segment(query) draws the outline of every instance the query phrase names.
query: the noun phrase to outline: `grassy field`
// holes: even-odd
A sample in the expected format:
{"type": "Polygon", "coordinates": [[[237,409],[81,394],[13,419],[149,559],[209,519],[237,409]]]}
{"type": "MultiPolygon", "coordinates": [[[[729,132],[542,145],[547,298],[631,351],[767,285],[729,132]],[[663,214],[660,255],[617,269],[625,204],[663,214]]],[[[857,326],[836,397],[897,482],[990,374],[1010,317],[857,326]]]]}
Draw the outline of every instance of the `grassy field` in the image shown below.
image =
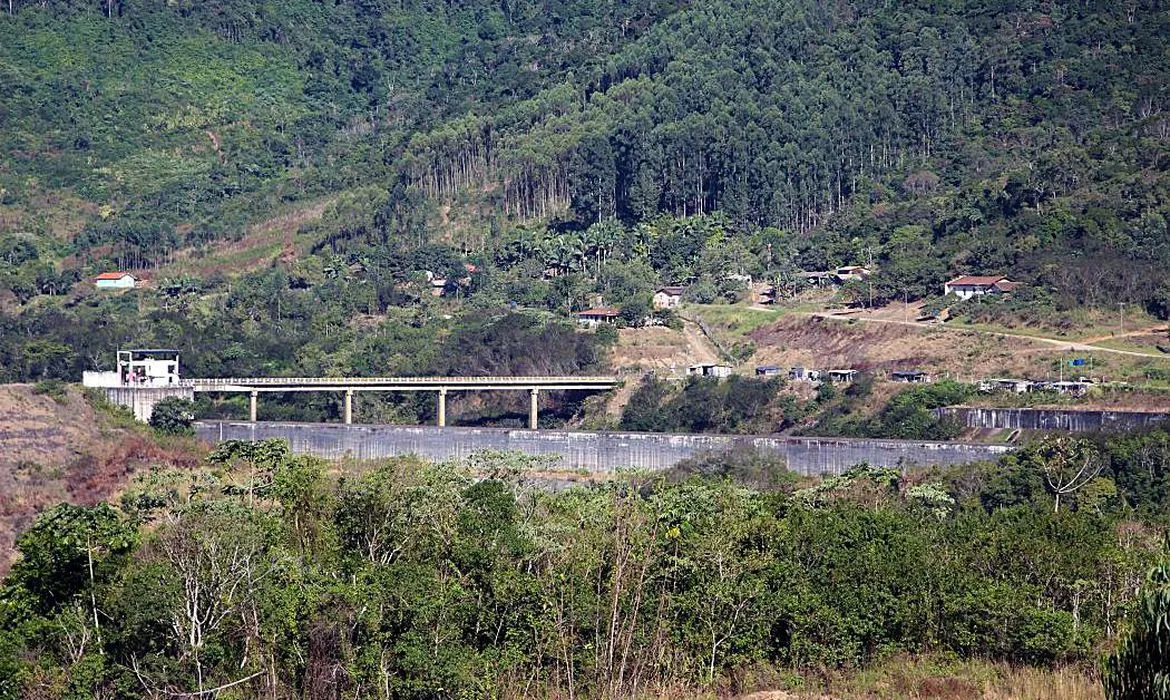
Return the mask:
{"type": "Polygon", "coordinates": [[[726,305],[705,305],[694,304],[684,306],[681,310],[681,316],[696,318],[706,324],[709,329],[727,335],[729,340],[741,340],[755,330],[778,320],[795,309],[787,308],[768,308],[754,307],[743,304],[726,305]]]}
{"type": "Polygon", "coordinates": [[[950,700],[1097,700],[1105,696],[1096,673],[1073,667],[1055,669],[1013,666],[1007,664],[922,657],[918,658],[896,658],[853,674],[831,675],[814,684],[812,697],[892,699],[896,698],[950,700]]]}
{"type": "Polygon", "coordinates": [[[738,692],[726,680],[703,692],[694,688],[656,687],[634,697],[679,700],[734,698],[738,700],[1103,700],[1104,692],[1097,674],[1091,670],[1072,666],[1043,668],[970,660],[949,659],[932,656],[896,657],[862,669],[811,671],[792,671],[763,667],[742,674],[737,684],[742,690],[738,692]]]}

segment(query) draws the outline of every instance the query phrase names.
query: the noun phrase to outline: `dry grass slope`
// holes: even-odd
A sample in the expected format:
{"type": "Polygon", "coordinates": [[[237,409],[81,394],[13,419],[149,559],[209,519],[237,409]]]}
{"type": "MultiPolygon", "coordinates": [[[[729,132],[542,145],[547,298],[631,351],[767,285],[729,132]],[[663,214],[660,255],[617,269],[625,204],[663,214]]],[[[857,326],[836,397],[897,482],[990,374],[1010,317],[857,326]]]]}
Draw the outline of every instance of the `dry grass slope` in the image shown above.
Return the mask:
{"type": "Polygon", "coordinates": [[[115,497],[135,473],[155,465],[194,468],[199,462],[198,448],[191,442],[176,440],[160,443],[146,429],[127,429],[92,407],[79,390],[71,388],[58,397],[36,393],[32,385],[0,385],[0,577],[13,562],[15,537],[43,510],[59,502],[89,505],[115,497]]]}

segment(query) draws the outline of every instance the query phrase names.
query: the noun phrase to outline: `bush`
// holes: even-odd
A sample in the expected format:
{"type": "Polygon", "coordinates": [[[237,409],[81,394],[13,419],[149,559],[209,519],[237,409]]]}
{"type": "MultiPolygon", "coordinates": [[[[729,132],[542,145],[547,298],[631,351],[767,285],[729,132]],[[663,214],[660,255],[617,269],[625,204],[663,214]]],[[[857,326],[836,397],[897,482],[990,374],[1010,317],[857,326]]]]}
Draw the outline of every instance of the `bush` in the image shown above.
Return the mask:
{"type": "Polygon", "coordinates": [[[57,402],[62,404],[67,398],[67,386],[64,381],[57,379],[47,379],[37,382],[33,389],[33,393],[37,395],[47,395],[57,402]]]}
{"type": "Polygon", "coordinates": [[[170,397],[164,399],[155,405],[149,422],[152,428],[161,433],[187,435],[192,434],[192,424],[194,420],[194,402],[177,397],[170,397]]]}
{"type": "Polygon", "coordinates": [[[1170,566],[1163,565],[1154,568],[1149,575],[1146,587],[1131,614],[1130,628],[1123,638],[1116,653],[1106,659],[1103,677],[1107,696],[1113,700],[1170,700],[1170,609],[1170,566]]]}

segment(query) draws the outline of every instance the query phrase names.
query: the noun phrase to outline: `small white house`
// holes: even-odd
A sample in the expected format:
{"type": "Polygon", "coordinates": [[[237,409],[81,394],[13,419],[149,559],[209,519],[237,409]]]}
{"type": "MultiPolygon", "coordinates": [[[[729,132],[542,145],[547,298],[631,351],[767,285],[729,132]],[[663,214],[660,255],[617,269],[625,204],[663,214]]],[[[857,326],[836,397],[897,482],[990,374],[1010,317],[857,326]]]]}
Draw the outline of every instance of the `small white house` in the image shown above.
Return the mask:
{"type": "Polygon", "coordinates": [[[685,288],[681,286],[665,286],[659,288],[653,296],[653,307],[657,310],[677,308],[681,303],[685,288]]]}
{"type": "Polygon", "coordinates": [[[94,278],[94,283],[97,289],[131,289],[136,287],[138,281],[136,277],[128,272],[117,271],[111,272],[101,273],[94,278]]]}
{"type": "Polygon", "coordinates": [[[954,294],[964,301],[977,296],[1001,294],[1007,294],[1019,287],[1019,283],[1014,282],[1003,276],[976,276],[966,275],[951,280],[944,285],[944,295],[954,294]]]}
{"type": "Polygon", "coordinates": [[[595,328],[601,325],[611,325],[615,323],[620,315],[620,309],[609,307],[596,307],[579,312],[576,315],[579,325],[591,328],[595,328]]]}
{"type": "Polygon", "coordinates": [[[852,369],[830,369],[822,373],[828,378],[830,382],[837,383],[851,383],[855,381],[859,371],[852,369]]]}

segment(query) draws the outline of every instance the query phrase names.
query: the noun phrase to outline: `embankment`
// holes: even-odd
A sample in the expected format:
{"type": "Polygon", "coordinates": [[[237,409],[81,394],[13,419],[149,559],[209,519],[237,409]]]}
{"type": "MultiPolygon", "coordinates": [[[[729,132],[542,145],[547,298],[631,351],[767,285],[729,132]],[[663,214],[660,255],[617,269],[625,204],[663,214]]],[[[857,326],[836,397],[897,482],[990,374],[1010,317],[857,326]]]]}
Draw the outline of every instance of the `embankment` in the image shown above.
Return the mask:
{"type": "Polygon", "coordinates": [[[593,432],[418,426],[319,424],[258,422],[203,421],[196,424],[197,435],[205,441],[286,439],[294,451],[333,459],[346,458],[371,459],[412,453],[434,460],[461,458],[482,450],[513,450],[531,454],[560,456],[563,468],[601,474],[624,468],[659,470],[670,468],[682,460],[701,453],[749,447],[785,458],[789,469],[805,475],[838,474],[863,461],[875,466],[906,467],[957,464],[996,459],[1012,448],[1000,445],[830,438],[593,432]]]}

